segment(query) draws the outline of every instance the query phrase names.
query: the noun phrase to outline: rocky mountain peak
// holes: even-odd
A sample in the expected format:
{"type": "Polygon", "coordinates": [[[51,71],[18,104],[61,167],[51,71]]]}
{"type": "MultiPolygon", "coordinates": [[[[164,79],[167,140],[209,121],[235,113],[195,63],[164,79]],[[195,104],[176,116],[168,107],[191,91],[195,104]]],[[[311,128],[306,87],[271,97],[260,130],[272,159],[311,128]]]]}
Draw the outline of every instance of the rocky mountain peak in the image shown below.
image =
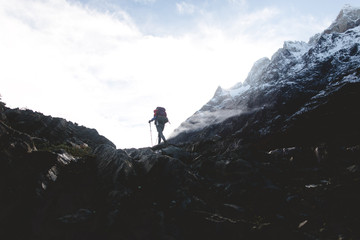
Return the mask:
{"type": "Polygon", "coordinates": [[[332,32],[342,33],[352,28],[356,27],[360,25],[360,8],[356,8],[349,5],[345,5],[338,15],[335,21],[331,24],[329,28],[324,31],[324,33],[334,33],[332,32]]]}
{"type": "Polygon", "coordinates": [[[214,97],[219,96],[223,94],[223,90],[221,86],[218,86],[218,87],[215,92],[214,97]]]}
{"type": "Polygon", "coordinates": [[[268,65],[269,65],[270,61],[271,60],[266,57],[264,57],[255,62],[248,75],[244,83],[247,84],[251,85],[256,84],[257,81],[263,73],[268,65]]]}

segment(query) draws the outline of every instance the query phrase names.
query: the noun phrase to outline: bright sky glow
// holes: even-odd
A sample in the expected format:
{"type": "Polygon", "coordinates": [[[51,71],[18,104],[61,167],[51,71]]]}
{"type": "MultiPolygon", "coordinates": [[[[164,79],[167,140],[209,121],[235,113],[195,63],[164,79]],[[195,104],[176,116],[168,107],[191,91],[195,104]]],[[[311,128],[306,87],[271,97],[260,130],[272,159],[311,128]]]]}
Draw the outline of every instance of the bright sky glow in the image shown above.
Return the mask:
{"type": "MultiPolygon", "coordinates": [[[[328,0],[308,1],[276,0],[272,1],[226,0],[188,1],[158,0],[0,0],[0,93],[4,102],[10,107],[28,108],[55,117],[60,117],[96,130],[116,144],[118,148],[145,147],[150,145],[150,132],[148,120],[152,118],[153,109],[157,106],[166,107],[171,123],[165,127],[165,136],[169,136],[173,130],[200,108],[211,98],[219,85],[227,89],[245,79],[254,62],[263,57],[269,57],[288,40],[308,41],[311,36],[322,31],[330,25],[345,4],[357,5],[357,1],[328,0]]],[[[155,129],[153,128],[153,141],[156,142],[155,129]]]]}

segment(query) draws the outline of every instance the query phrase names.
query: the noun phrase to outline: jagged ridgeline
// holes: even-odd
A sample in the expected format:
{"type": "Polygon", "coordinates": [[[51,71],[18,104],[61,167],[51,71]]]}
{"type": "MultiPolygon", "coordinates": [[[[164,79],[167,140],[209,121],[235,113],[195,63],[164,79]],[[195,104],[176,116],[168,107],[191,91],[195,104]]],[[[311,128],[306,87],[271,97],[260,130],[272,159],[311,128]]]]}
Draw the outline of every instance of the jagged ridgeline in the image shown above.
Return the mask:
{"type": "Polygon", "coordinates": [[[44,115],[30,110],[10,109],[0,101],[0,239],[32,240],[51,239],[89,240],[144,239],[164,240],[221,239],[231,240],[246,239],[360,239],[360,219],[357,211],[360,200],[360,107],[360,9],[346,6],[329,28],[311,38],[309,42],[287,42],[270,59],[264,58],[256,62],[245,81],[227,90],[218,87],[213,98],[178,128],[167,144],[141,149],[117,149],[114,144],[96,131],[59,118],[44,115]]]}

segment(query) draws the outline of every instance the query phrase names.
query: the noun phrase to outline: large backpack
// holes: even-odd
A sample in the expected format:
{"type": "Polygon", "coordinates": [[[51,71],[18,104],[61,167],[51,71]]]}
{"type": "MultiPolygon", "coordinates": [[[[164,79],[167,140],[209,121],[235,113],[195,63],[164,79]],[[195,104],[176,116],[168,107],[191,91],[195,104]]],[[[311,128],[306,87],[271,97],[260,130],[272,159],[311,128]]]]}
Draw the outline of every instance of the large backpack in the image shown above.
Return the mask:
{"type": "Polygon", "coordinates": [[[166,111],[166,109],[162,107],[157,107],[154,111],[154,116],[165,116],[165,117],[167,116],[166,111]]]}
{"type": "Polygon", "coordinates": [[[166,109],[162,107],[157,107],[154,111],[154,116],[156,117],[156,121],[161,124],[164,124],[168,122],[167,114],[166,113],[166,109]]]}

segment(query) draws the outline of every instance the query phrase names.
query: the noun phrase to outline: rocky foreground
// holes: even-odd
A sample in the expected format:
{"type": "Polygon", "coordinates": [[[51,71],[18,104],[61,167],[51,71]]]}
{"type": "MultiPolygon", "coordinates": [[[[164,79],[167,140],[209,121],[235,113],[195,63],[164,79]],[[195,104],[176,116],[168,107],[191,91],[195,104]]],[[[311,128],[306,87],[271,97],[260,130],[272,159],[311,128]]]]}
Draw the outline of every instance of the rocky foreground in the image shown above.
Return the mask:
{"type": "MultiPolygon", "coordinates": [[[[1,104],[0,138],[0,239],[182,239],[360,239],[360,218],[358,212],[360,181],[359,165],[360,157],[359,132],[346,132],[352,136],[352,143],[332,138],[317,144],[310,138],[298,139],[298,144],[291,147],[278,143],[284,137],[276,135],[243,144],[237,134],[218,135],[189,143],[162,145],[152,148],[120,150],[94,130],[79,126],[63,119],[49,117],[29,110],[10,109],[1,104]],[[267,149],[267,143],[277,143],[279,148],[267,149]]],[[[356,97],[360,96],[360,87],[351,90],[356,97]]],[[[329,135],[338,132],[334,128],[329,135]]],[[[327,112],[319,112],[320,117],[327,112]]],[[[357,114],[356,122],[360,120],[357,114]]],[[[289,136],[294,134],[289,130],[289,136]]]]}

